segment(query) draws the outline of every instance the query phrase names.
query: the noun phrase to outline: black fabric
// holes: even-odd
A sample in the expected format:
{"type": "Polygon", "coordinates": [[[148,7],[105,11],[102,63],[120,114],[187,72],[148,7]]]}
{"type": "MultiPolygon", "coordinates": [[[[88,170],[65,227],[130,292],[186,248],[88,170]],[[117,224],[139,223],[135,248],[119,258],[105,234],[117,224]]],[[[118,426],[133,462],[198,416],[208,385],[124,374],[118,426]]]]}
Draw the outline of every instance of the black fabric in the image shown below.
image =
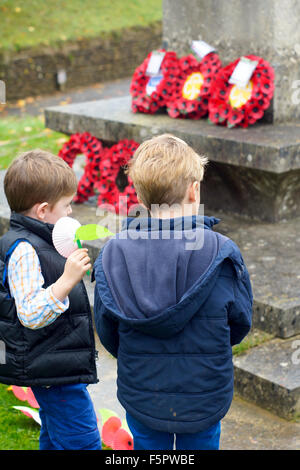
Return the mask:
{"type": "Polygon", "coordinates": [[[55,249],[52,242],[52,235],[53,225],[16,213],[12,213],[10,221],[10,229],[0,240],[0,340],[5,343],[6,363],[0,365],[0,382],[22,386],[47,385],[58,385],[80,383],[94,383],[98,382],[95,361],[96,354],[91,311],[87,294],[83,281],[77,284],[69,294],[70,307],[52,323],[45,327],[33,330],[23,326],[18,319],[14,299],[10,297],[7,279],[7,268],[9,256],[5,256],[17,241],[26,240],[31,243],[39,258],[42,272],[45,282],[42,288],[46,288],[55,282],[63,273],[66,260],[55,249]]]}

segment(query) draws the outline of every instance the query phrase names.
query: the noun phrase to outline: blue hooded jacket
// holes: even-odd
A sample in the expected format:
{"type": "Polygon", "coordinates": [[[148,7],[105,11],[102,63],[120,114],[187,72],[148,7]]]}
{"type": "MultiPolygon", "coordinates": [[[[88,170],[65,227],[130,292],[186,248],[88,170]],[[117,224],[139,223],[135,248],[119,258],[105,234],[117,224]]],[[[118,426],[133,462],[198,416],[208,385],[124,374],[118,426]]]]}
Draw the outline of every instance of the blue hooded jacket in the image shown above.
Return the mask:
{"type": "Polygon", "coordinates": [[[250,330],[252,314],[252,291],[248,273],[239,249],[232,240],[212,230],[213,225],[218,223],[220,219],[199,215],[169,219],[141,218],[128,218],[124,220],[122,230],[105,245],[95,262],[94,271],[96,281],[94,310],[96,327],[100,340],[106,349],[118,359],[117,395],[121,404],[133,417],[148,427],[161,431],[176,433],[193,433],[207,429],[222,419],[230,407],[233,395],[233,380],[232,345],[239,343],[250,330]]]}

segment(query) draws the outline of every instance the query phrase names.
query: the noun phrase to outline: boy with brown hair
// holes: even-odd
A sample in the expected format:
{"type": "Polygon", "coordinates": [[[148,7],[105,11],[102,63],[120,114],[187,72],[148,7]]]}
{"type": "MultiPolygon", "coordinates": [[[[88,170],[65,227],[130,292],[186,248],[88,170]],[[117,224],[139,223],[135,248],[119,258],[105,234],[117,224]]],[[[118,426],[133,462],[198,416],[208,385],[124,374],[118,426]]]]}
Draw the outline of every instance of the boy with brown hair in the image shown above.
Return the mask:
{"type": "Polygon", "coordinates": [[[101,449],[101,444],[94,407],[86,388],[88,384],[98,382],[95,363],[95,347],[91,314],[87,293],[82,279],[91,266],[86,249],[78,249],[65,259],[55,249],[52,242],[52,231],[57,219],[72,214],[71,203],[77,188],[77,179],[72,169],[60,158],[42,150],[37,149],[22,154],[12,162],[5,175],[4,184],[5,193],[11,210],[10,229],[0,238],[0,265],[2,273],[0,330],[0,338],[5,344],[6,357],[5,364],[0,364],[0,382],[31,387],[40,407],[41,428],[40,450],[101,449]]]}
{"type": "Polygon", "coordinates": [[[129,174],[134,184],[139,201],[150,212],[151,217],[126,218],[122,230],[105,245],[95,263],[95,323],[100,340],[107,350],[118,359],[118,399],[127,411],[127,421],[133,435],[135,449],[172,449],[176,438],[176,449],[219,449],[220,422],[229,409],[233,395],[233,370],[231,346],[240,342],[250,329],[252,312],[252,291],[248,273],[239,249],[235,242],[211,229],[220,219],[199,215],[200,187],[207,159],[200,156],[182,140],[170,135],[161,135],[141,143],[129,164],[129,174]]]}

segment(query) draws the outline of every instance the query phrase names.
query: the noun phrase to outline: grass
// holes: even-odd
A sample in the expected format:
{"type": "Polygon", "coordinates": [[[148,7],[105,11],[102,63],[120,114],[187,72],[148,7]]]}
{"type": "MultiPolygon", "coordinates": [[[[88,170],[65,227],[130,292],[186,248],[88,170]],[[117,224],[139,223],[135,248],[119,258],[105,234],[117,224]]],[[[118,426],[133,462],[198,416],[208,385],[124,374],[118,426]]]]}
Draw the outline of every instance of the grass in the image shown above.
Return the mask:
{"type": "Polygon", "coordinates": [[[259,345],[273,338],[275,336],[260,330],[252,329],[249,333],[242,341],[240,344],[233,346],[232,351],[234,356],[237,356],[242,354],[249,350],[249,349],[259,345]]]}
{"type": "Polygon", "coordinates": [[[38,450],[39,446],[39,438],[40,426],[32,419],[26,416],[21,412],[12,408],[12,406],[27,406],[27,403],[21,402],[14,396],[12,392],[7,391],[8,386],[6,385],[0,384],[0,450],[38,450]]]}
{"type": "Polygon", "coordinates": [[[34,117],[30,116],[24,117],[12,117],[2,118],[0,121],[0,170],[6,169],[15,157],[21,153],[36,148],[40,148],[49,151],[56,155],[68,137],[64,134],[55,132],[45,127],[43,116],[34,117]]]}
{"type": "Polygon", "coordinates": [[[49,0],[45,3],[38,0],[1,0],[0,5],[1,26],[0,31],[0,47],[4,50],[18,50],[39,45],[51,46],[63,41],[97,37],[102,33],[136,25],[145,26],[162,19],[162,0],[68,0],[49,0]]]}

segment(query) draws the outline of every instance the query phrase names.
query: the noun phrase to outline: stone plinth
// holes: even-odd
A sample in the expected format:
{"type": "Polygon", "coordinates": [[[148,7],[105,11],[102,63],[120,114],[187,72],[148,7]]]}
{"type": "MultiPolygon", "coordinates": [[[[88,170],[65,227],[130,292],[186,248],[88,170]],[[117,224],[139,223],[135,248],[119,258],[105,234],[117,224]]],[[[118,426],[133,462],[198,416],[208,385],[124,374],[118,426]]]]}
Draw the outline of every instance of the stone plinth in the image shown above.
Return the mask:
{"type": "Polygon", "coordinates": [[[206,120],[197,121],[177,119],[172,119],[165,114],[153,115],[135,114],[130,111],[131,97],[123,97],[45,109],[46,127],[68,134],[87,131],[104,141],[115,142],[126,137],[141,142],[155,135],[167,132],[182,138],[201,154],[205,154],[210,160],[201,189],[202,202],[208,210],[222,210],[242,217],[273,222],[293,217],[300,214],[300,123],[257,124],[247,129],[230,129],[209,124],[206,120]]]}
{"type": "Polygon", "coordinates": [[[300,119],[300,100],[295,92],[296,81],[300,79],[299,71],[300,53],[300,30],[299,26],[300,10],[300,2],[296,0],[225,0],[163,0],[163,43],[170,50],[174,50],[181,55],[191,52],[190,47],[191,41],[199,39],[204,40],[216,48],[224,66],[241,56],[249,54],[259,55],[270,62],[275,71],[275,91],[271,116],[274,122],[300,119]]]}

